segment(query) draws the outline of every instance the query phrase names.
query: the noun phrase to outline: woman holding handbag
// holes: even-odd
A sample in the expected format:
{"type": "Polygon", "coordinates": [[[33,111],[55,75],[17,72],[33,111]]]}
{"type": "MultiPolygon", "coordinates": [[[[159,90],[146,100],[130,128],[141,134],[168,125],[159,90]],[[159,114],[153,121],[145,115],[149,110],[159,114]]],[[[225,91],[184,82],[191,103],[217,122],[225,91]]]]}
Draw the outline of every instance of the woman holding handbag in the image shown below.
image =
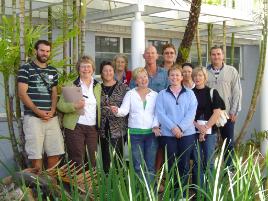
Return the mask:
{"type": "MultiPolygon", "coordinates": [[[[198,175],[197,170],[198,172],[198,165],[201,165],[200,172],[201,182],[202,184],[203,174],[207,169],[209,172],[213,172],[214,162],[213,156],[215,149],[217,137],[216,133],[217,129],[216,125],[215,125],[220,115],[221,111],[225,109],[225,105],[219,94],[217,90],[209,88],[206,84],[208,76],[207,73],[206,68],[202,67],[196,67],[193,71],[193,80],[195,84],[195,88],[193,88],[193,92],[195,93],[198,103],[194,124],[196,128],[197,132],[199,136],[199,148],[201,159],[202,157],[203,164],[197,164],[198,159],[195,153],[193,175],[198,175]]],[[[192,183],[197,183],[197,178],[193,178],[194,182],[192,183]]]]}

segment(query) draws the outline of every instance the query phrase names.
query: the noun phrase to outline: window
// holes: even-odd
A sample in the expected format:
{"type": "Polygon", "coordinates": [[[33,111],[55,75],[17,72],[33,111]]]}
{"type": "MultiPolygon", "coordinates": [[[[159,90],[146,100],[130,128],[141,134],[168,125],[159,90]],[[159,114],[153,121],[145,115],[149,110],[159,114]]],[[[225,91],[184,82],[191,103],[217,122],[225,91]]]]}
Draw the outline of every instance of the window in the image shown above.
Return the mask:
{"type": "Polygon", "coordinates": [[[112,37],[100,36],[96,36],[95,42],[96,48],[96,52],[119,52],[120,45],[119,41],[119,37],[112,37]]]}
{"type": "Polygon", "coordinates": [[[123,38],[123,53],[131,53],[131,38],[123,38]]]}
{"type": "MultiPolygon", "coordinates": [[[[191,63],[195,66],[199,65],[198,64],[198,56],[196,44],[193,44],[191,48],[191,53],[190,51],[191,59],[191,63]]],[[[208,45],[204,44],[199,45],[201,46],[201,54],[202,62],[202,66],[205,66],[203,67],[207,66],[207,46],[208,45]]]]}
{"type": "MultiPolygon", "coordinates": [[[[240,74],[241,77],[242,75],[242,73],[240,68],[241,64],[240,55],[240,47],[234,47],[234,60],[232,66],[234,66],[240,74]]],[[[227,46],[226,49],[226,64],[231,65],[231,46],[227,46]]]]}
{"type": "Polygon", "coordinates": [[[97,36],[96,36],[95,39],[95,48],[96,52],[95,57],[96,70],[96,74],[100,74],[99,69],[100,63],[105,60],[109,60],[112,61],[112,60],[116,54],[118,54],[120,51],[120,38],[118,37],[97,36]]]}
{"type": "Polygon", "coordinates": [[[168,43],[168,41],[156,40],[148,40],[148,45],[152,45],[156,47],[158,54],[161,55],[162,53],[162,49],[164,45],[168,43]]]}

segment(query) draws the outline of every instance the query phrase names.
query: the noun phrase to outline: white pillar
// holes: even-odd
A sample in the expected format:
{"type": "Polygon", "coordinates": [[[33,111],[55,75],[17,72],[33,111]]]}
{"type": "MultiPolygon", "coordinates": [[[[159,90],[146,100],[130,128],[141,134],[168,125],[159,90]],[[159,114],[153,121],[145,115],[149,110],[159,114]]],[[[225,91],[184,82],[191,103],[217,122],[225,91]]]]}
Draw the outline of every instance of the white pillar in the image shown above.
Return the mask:
{"type": "Polygon", "coordinates": [[[145,25],[141,18],[141,11],[135,13],[135,18],[132,22],[131,42],[131,69],[133,70],[138,67],[143,67],[145,66],[145,62],[143,58],[143,54],[145,49],[145,25]]]}
{"type": "MultiPolygon", "coordinates": [[[[268,98],[268,92],[267,88],[268,84],[268,51],[266,51],[265,66],[264,73],[263,77],[261,90],[260,95],[260,106],[261,110],[260,111],[261,115],[260,122],[260,131],[268,131],[268,106],[267,102],[268,98]]],[[[268,150],[268,139],[264,139],[261,143],[261,153],[264,155],[266,155],[268,150]]],[[[268,44],[266,47],[267,50],[268,46],[268,44]]]]}

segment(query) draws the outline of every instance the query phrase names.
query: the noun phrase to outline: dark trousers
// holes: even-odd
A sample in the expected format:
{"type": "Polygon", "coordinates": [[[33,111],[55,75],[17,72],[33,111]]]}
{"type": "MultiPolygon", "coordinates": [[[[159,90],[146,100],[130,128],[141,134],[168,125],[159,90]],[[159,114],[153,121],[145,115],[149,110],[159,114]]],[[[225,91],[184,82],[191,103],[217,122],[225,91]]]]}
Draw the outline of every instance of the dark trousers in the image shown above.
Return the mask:
{"type": "Polygon", "coordinates": [[[224,159],[227,167],[232,165],[232,157],[234,153],[234,122],[231,122],[229,119],[226,124],[222,127],[220,129],[221,136],[224,141],[226,138],[226,147],[224,157],[224,159]]]}
{"type": "Polygon", "coordinates": [[[95,167],[96,165],[96,157],[95,157],[97,150],[98,135],[95,126],[89,126],[80,124],[76,124],[76,126],[74,130],[66,129],[65,127],[65,142],[67,150],[68,158],[68,159],[73,161],[80,165],[85,161],[87,162],[86,152],[87,152],[92,166],[95,167]]]}
{"type": "MultiPolygon", "coordinates": [[[[169,170],[170,170],[177,160],[179,162],[177,163],[180,176],[182,182],[182,186],[185,186],[187,183],[189,175],[190,163],[190,157],[191,153],[196,147],[195,143],[197,139],[197,134],[192,134],[194,135],[187,136],[181,137],[183,138],[178,139],[174,137],[170,137],[162,136],[161,140],[167,152],[169,170]]],[[[176,187],[179,187],[176,183],[176,187]]]]}
{"type": "MultiPolygon", "coordinates": [[[[113,161],[116,162],[117,157],[122,158],[123,156],[123,151],[124,141],[124,137],[117,138],[113,138],[107,137],[105,138],[100,138],[101,146],[102,158],[103,164],[103,168],[106,174],[107,173],[108,173],[110,167],[111,159],[111,154],[114,154],[113,155],[113,161]],[[111,150],[111,153],[110,152],[111,150]]],[[[116,165],[115,162],[114,165],[116,165]]]]}

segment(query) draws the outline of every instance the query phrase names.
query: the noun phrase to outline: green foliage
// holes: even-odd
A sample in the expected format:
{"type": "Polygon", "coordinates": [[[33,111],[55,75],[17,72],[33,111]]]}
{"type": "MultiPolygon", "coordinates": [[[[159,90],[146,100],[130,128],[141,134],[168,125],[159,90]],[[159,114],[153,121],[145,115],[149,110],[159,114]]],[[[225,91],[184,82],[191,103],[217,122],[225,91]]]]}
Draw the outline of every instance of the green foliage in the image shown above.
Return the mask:
{"type": "Polygon", "coordinates": [[[178,51],[179,51],[182,56],[182,58],[184,61],[185,62],[188,60],[190,52],[190,49],[189,48],[181,47],[180,47],[178,51]]]}
{"type": "MultiPolygon", "coordinates": [[[[8,76],[16,74],[19,65],[20,57],[20,48],[19,41],[20,37],[18,31],[14,32],[14,29],[13,18],[9,18],[5,16],[2,16],[2,22],[0,25],[0,32],[1,36],[0,41],[0,70],[4,75],[8,76]]],[[[25,45],[27,53],[29,57],[33,54],[33,46],[35,41],[40,38],[41,34],[45,32],[46,31],[46,27],[42,25],[37,26],[33,27],[26,26],[26,33],[24,37],[25,39],[25,45]]],[[[19,30],[19,25],[17,22],[16,26],[16,30],[19,30]]]]}
{"type": "MultiPolygon", "coordinates": [[[[204,0],[203,3],[211,5],[221,5],[221,0],[204,0]]],[[[226,2],[225,1],[225,3],[226,3],[226,2]]]]}
{"type": "MultiPolygon", "coordinates": [[[[200,186],[189,183],[183,187],[180,182],[180,177],[174,174],[179,175],[176,164],[169,172],[167,169],[167,163],[166,161],[157,178],[161,179],[165,174],[165,189],[162,194],[158,194],[159,183],[155,185],[148,183],[145,177],[147,170],[144,166],[142,170],[142,176],[140,177],[135,173],[131,157],[129,163],[125,160],[115,156],[114,150],[110,150],[111,158],[116,157],[111,162],[109,171],[106,175],[102,169],[102,162],[101,155],[97,154],[97,161],[96,176],[93,182],[92,191],[88,191],[81,193],[76,176],[74,176],[74,183],[70,185],[69,191],[62,179],[58,178],[58,187],[48,182],[52,197],[46,199],[51,200],[78,200],[123,201],[145,201],[143,200],[155,201],[162,200],[160,201],[178,200],[181,196],[184,190],[187,196],[186,200],[192,200],[188,189],[196,189],[198,196],[198,200],[217,201],[228,201],[232,200],[239,201],[253,201],[258,200],[263,201],[267,200],[267,190],[265,190],[265,183],[260,163],[260,157],[256,149],[250,148],[246,156],[243,151],[236,152],[233,161],[233,165],[232,169],[226,168],[223,159],[225,142],[222,148],[216,157],[215,162],[215,170],[205,173],[205,185],[200,186]],[[176,194],[174,187],[174,181],[179,181],[179,188],[176,194]]],[[[40,200],[42,195],[41,188],[37,188],[38,197],[40,200]]],[[[268,157],[263,163],[268,169],[268,157]]],[[[71,175],[71,169],[68,164],[68,174],[71,175]]],[[[90,172],[93,174],[93,168],[89,165],[90,172]]],[[[84,167],[81,171],[85,172],[84,167]]],[[[85,181],[85,175],[83,173],[85,181]]]]}

